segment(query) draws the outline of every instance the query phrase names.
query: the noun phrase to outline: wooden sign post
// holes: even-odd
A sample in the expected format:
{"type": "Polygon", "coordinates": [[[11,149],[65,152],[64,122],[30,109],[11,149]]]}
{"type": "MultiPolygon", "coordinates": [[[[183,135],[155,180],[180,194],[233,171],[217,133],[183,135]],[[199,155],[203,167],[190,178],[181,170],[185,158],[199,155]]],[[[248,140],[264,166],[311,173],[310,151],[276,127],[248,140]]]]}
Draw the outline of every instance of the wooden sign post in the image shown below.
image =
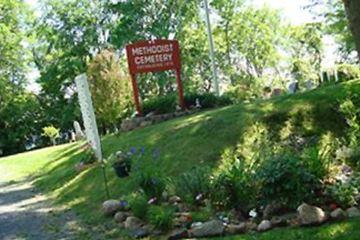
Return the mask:
{"type": "Polygon", "coordinates": [[[126,46],[127,58],[128,59],[129,71],[131,75],[132,80],[132,84],[134,92],[134,99],[137,111],[140,116],[142,114],[141,109],[139,95],[138,85],[136,79],[136,74],[142,73],[163,71],[170,70],[174,70],[176,74],[177,85],[178,85],[179,102],[182,108],[185,109],[185,104],[183,94],[183,90],[181,78],[181,73],[180,52],[179,45],[178,41],[174,40],[155,40],[151,41],[140,41],[126,46]]]}

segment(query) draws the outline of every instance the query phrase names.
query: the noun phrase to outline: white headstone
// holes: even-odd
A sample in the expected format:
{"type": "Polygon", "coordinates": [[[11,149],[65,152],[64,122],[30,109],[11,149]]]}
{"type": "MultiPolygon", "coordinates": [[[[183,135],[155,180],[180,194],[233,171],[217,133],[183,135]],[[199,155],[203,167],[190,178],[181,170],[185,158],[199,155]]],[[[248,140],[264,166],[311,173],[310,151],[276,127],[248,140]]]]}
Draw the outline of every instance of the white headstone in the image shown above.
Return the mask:
{"type": "Polygon", "coordinates": [[[293,82],[289,85],[288,89],[289,93],[293,94],[293,93],[297,92],[298,88],[298,82],[296,81],[294,82],[293,82]]]}
{"type": "Polygon", "coordinates": [[[78,121],[74,121],[73,123],[74,131],[75,129],[75,134],[77,138],[81,138],[84,137],[84,134],[78,121]]]}
{"type": "Polygon", "coordinates": [[[101,145],[96,122],[91,96],[88,84],[86,74],[81,74],[75,78],[75,82],[77,87],[79,101],[83,119],[87,141],[88,141],[94,150],[97,158],[100,162],[102,160],[102,156],[101,145]]]}

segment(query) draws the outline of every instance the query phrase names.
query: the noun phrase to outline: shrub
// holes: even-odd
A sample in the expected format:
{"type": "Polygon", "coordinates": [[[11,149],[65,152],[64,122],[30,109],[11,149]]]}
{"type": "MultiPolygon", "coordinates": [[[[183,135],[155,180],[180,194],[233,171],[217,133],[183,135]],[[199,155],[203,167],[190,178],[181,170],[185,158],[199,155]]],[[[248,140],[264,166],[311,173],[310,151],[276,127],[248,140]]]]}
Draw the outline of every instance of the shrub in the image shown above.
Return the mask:
{"type": "Polygon", "coordinates": [[[337,69],[338,74],[338,78],[340,82],[342,82],[360,78],[360,69],[357,65],[353,64],[340,64],[337,69]]]}
{"type": "Polygon", "coordinates": [[[283,204],[288,207],[293,208],[297,206],[303,201],[310,202],[314,200],[314,192],[318,186],[319,181],[306,167],[302,162],[301,158],[292,153],[280,152],[263,161],[256,174],[256,177],[259,181],[261,185],[260,196],[260,202],[265,205],[275,201],[283,204]]]}
{"type": "Polygon", "coordinates": [[[85,164],[91,164],[95,162],[96,161],[96,157],[95,153],[90,144],[86,144],[83,148],[84,152],[83,150],[83,155],[81,159],[81,163],[82,162],[85,164]]]}
{"type": "Polygon", "coordinates": [[[228,152],[225,157],[225,161],[230,161],[227,163],[230,163],[214,176],[212,183],[211,200],[214,205],[228,209],[235,207],[245,212],[256,206],[256,197],[258,192],[257,189],[258,189],[257,184],[254,178],[254,165],[249,164],[243,159],[238,159],[235,152],[228,152]]]}
{"type": "Polygon", "coordinates": [[[353,206],[359,203],[359,199],[358,199],[360,192],[360,177],[358,176],[353,176],[346,182],[337,181],[334,185],[327,186],[326,191],[327,194],[337,203],[342,207],[345,208],[353,206]]]}
{"type": "Polygon", "coordinates": [[[56,139],[60,137],[60,133],[59,135],[60,129],[55,128],[55,127],[51,125],[43,128],[42,129],[43,131],[42,136],[48,137],[51,141],[54,146],[56,143],[56,139]]]}
{"type": "Polygon", "coordinates": [[[150,206],[148,211],[147,213],[147,217],[150,223],[155,226],[155,228],[163,230],[167,230],[171,228],[173,224],[174,213],[174,209],[170,207],[158,206],[153,205],[155,206],[150,206]]]}
{"type": "Polygon", "coordinates": [[[136,195],[131,197],[129,202],[130,206],[131,209],[135,217],[137,217],[141,219],[143,219],[145,218],[148,211],[149,206],[148,201],[146,196],[142,194],[138,194],[136,195]]]}
{"type": "Polygon", "coordinates": [[[144,157],[146,153],[144,147],[138,151],[133,147],[128,154],[131,156],[132,165],[133,165],[131,174],[135,181],[148,198],[155,198],[159,201],[161,200],[163,192],[166,190],[167,180],[164,175],[162,171],[159,167],[159,161],[160,153],[158,149],[153,150],[150,159],[145,159],[144,157]]]}
{"type": "Polygon", "coordinates": [[[206,167],[196,167],[191,170],[182,174],[176,179],[173,181],[175,189],[176,194],[185,202],[191,205],[196,203],[197,199],[204,198],[208,196],[210,192],[210,169],[206,167]]]}
{"type": "Polygon", "coordinates": [[[199,102],[202,108],[212,108],[224,106],[232,104],[232,102],[230,98],[224,95],[222,96],[217,96],[211,93],[201,93],[203,94],[197,93],[189,93],[185,95],[184,100],[185,98],[185,103],[187,107],[194,106],[196,105],[196,99],[199,99],[199,102]]]}
{"type": "Polygon", "coordinates": [[[177,101],[177,97],[174,93],[169,95],[156,97],[150,99],[146,101],[142,104],[142,110],[145,115],[151,112],[155,112],[157,114],[162,114],[174,112],[176,109],[177,101]]]}

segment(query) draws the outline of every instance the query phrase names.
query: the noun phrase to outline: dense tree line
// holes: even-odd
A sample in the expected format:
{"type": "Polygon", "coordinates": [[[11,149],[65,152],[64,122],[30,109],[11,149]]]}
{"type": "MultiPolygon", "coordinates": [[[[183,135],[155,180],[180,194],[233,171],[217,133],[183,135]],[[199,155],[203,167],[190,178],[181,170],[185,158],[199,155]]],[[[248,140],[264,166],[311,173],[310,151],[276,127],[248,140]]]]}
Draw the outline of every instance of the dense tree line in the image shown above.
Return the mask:
{"type": "MultiPolygon", "coordinates": [[[[24,144],[34,135],[40,135],[42,127],[53,125],[63,131],[71,129],[74,120],[81,120],[74,81],[75,76],[84,72],[88,74],[99,124],[104,132],[108,129],[114,129],[123,117],[129,116],[133,110],[128,82],[126,59],[124,49],[126,44],[143,39],[174,38],[179,40],[181,47],[182,69],[185,91],[196,92],[212,92],[211,73],[205,22],[203,0],[135,0],[131,1],[46,0],[39,1],[39,16],[20,0],[0,0],[0,148],[7,154],[24,150],[24,144]],[[26,91],[26,73],[35,66],[41,74],[37,81],[41,88],[40,93],[36,95],[26,91]]],[[[349,0],[323,1],[314,0],[314,4],[324,4],[325,9],[317,13],[321,18],[318,22],[294,26],[283,20],[281,13],[268,7],[254,7],[249,0],[212,0],[210,4],[216,50],[216,60],[221,82],[228,86],[228,91],[240,101],[260,96],[263,88],[267,86],[285,88],[291,78],[303,84],[308,80],[319,81],[320,77],[319,71],[323,57],[322,38],[324,34],[332,34],[339,43],[342,61],[353,61],[346,57],[358,47],[358,27],[354,1],[349,0]],[[351,21],[348,26],[347,15],[351,21]]],[[[143,100],[156,96],[165,95],[174,91],[176,87],[173,72],[145,74],[139,78],[141,96],[143,100]]]]}

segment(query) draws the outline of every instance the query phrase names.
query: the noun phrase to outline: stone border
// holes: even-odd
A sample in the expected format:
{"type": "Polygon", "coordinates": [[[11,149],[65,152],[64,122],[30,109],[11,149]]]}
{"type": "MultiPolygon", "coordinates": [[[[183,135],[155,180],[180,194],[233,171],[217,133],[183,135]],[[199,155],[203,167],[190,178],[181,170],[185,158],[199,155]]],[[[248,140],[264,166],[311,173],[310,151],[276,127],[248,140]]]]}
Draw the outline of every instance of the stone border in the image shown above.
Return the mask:
{"type": "Polygon", "coordinates": [[[122,121],[121,126],[121,130],[126,132],[131,131],[135,129],[146,127],[151,125],[165,121],[184,116],[192,114],[193,114],[199,111],[196,110],[188,110],[184,111],[179,111],[177,112],[158,115],[150,115],[143,117],[138,117],[130,119],[126,119],[122,121]]]}

